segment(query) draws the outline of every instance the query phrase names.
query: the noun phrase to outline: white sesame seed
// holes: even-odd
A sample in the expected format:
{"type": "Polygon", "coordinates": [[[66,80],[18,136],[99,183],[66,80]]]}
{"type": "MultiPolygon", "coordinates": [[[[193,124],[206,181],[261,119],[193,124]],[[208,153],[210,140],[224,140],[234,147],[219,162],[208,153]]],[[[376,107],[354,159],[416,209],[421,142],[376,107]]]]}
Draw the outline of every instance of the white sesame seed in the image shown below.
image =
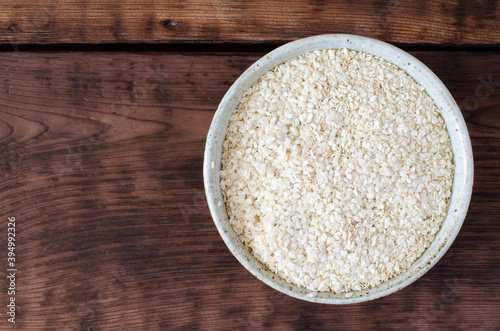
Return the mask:
{"type": "Polygon", "coordinates": [[[247,91],[231,118],[223,145],[220,175],[220,182],[230,223],[256,258],[286,281],[315,292],[320,291],[346,292],[346,297],[352,296],[352,291],[375,286],[408,268],[428,248],[446,215],[453,177],[453,158],[449,136],[439,110],[424,89],[402,70],[382,59],[365,53],[342,49],[315,51],[285,62],[268,72],[247,91]]]}

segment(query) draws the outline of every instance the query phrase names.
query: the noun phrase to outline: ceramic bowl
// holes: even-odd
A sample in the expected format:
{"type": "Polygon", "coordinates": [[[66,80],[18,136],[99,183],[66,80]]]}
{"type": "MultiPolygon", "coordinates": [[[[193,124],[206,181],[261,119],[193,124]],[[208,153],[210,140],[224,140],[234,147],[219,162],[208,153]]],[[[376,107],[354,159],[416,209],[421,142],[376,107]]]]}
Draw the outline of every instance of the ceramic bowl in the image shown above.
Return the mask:
{"type": "Polygon", "coordinates": [[[208,133],[203,166],[205,191],[212,218],[222,238],[229,249],[242,265],[256,277],[273,288],[290,296],[309,301],[330,304],[348,304],[372,300],[395,292],[412,283],[434,266],[450,247],[458,233],[466,216],[471,196],[473,180],[473,160],[470,140],[467,129],[459,108],[447,88],[433,72],[413,56],[394,46],[374,39],[359,36],[342,34],[331,34],[311,37],[291,42],[280,47],[269,53],[253,64],[237,79],[224,96],[216,112],[208,133]],[[252,255],[232,228],[229,222],[220,188],[219,175],[222,147],[230,117],[237,106],[244,92],[254,84],[265,72],[290,59],[311,51],[322,49],[337,49],[345,48],[361,51],[378,56],[406,71],[415,81],[422,85],[441,111],[451,139],[455,166],[451,200],[446,218],[431,244],[419,259],[400,274],[372,288],[346,293],[337,294],[329,292],[320,292],[315,295],[308,290],[287,282],[269,270],[252,255]]]}

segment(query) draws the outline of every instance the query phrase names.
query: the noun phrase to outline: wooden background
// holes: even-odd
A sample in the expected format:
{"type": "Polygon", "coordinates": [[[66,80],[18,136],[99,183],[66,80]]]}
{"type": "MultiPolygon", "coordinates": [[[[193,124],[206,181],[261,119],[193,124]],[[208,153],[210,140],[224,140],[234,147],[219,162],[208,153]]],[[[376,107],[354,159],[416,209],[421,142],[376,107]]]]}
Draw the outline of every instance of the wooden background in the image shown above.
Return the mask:
{"type": "Polygon", "coordinates": [[[496,1],[401,0],[383,1],[224,0],[168,1],[25,0],[15,2],[0,0],[0,248],[1,264],[0,329],[34,330],[355,330],[434,330],[500,329],[500,3],[496,1]],[[385,40],[405,49],[429,66],[445,83],[463,111],[471,137],[475,162],[475,181],[471,205],[462,230],[444,258],[420,280],[398,292],[372,302],[343,306],[330,306],[299,301],[271,289],[249,274],[228,251],[211,220],[203,191],[202,162],[206,134],[218,102],[235,79],[260,56],[287,41],[323,33],[353,33],[385,40]],[[16,252],[16,325],[7,322],[7,217],[17,218],[16,252]]]}

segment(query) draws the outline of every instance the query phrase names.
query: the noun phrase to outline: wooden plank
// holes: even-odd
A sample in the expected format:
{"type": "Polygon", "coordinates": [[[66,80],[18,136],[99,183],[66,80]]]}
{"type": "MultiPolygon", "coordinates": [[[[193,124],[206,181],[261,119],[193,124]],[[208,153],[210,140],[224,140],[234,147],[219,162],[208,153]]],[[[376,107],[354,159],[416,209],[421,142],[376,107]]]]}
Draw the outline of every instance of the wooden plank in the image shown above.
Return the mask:
{"type": "Polygon", "coordinates": [[[495,1],[407,0],[373,1],[369,0],[313,1],[300,0],[238,1],[225,0],[221,1],[199,0],[190,1],[178,0],[146,2],[142,0],[104,1],[88,0],[84,1],[34,0],[19,2],[0,0],[0,43],[125,43],[144,42],[149,43],[172,42],[249,42],[253,43],[289,41],[308,36],[329,33],[352,33],[376,38],[397,44],[500,45],[500,8],[495,1]]]}
{"type": "MultiPolygon", "coordinates": [[[[433,69],[464,108],[473,144],[476,172],[473,198],[465,224],[451,249],[439,263],[419,281],[393,295],[371,302],[342,307],[313,304],[291,298],[271,289],[250,275],[228,251],[213,225],[203,194],[202,163],[205,137],[217,104],[229,86],[258,56],[236,54],[25,53],[0,53],[0,218],[0,248],[6,249],[7,217],[16,217],[16,282],[17,324],[22,329],[253,329],[400,329],[402,324],[413,330],[491,328],[500,325],[500,256],[498,252],[500,233],[500,175],[498,168],[500,157],[500,66],[497,52],[414,52],[416,56],[433,69]],[[492,90],[478,88],[491,74],[492,90]]],[[[8,298],[4,290],[0,300],[5,310],[8,298]]],[[[5,290],[9,285],[3,276],[0,285],[5,290]]],[[[7,268],[5,254],[1,266],[7,268]]]]}

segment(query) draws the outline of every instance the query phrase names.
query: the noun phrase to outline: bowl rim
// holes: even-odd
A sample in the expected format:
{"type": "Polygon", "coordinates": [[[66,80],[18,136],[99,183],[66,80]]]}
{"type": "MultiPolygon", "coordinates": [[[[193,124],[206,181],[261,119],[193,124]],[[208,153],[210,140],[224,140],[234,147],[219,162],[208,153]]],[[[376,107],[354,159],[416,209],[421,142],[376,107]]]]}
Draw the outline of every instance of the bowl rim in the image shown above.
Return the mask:
{"type": "Polygon", "coordinates": [[[311,302],[331,304],[349,304],[373,300],[393,293],[411,284],[433,267],[447,251],[458,234],[465,218],[471,198],[473,182],[473,159],[471,143],[467,128],[459,107],[446,87],[436,75],[418,59],[393,45],[371,38],[348,34],[325,34],[296,40],[279,47],[265,55],[244,71],[228,90],[217,108],[208,132],[205,148],[203,170],[205,193],[212,218],[223,240],[230,251],[243,266],[257,278],[276,290],[296,298],[311,302]],[[455,166],[451,199],[446,219],[430,245],[412,265],[399,274],[376,286],[359,291],[350,291],[352,296],[347,297],[345,293],[336,294],[331,292],[314,292],[287,282],[259,262],[249,251],[229,224],[220,188],[219,175],[222,144],[224,140],[230,116],[236,107],[244,92],[260,78],[262,74],[287,60],[308,52],[321,49],[338,49],[346,48],[371,54],[378,56],[402,69],[425,88],[440,110],[451,139],[455,166]]]}

